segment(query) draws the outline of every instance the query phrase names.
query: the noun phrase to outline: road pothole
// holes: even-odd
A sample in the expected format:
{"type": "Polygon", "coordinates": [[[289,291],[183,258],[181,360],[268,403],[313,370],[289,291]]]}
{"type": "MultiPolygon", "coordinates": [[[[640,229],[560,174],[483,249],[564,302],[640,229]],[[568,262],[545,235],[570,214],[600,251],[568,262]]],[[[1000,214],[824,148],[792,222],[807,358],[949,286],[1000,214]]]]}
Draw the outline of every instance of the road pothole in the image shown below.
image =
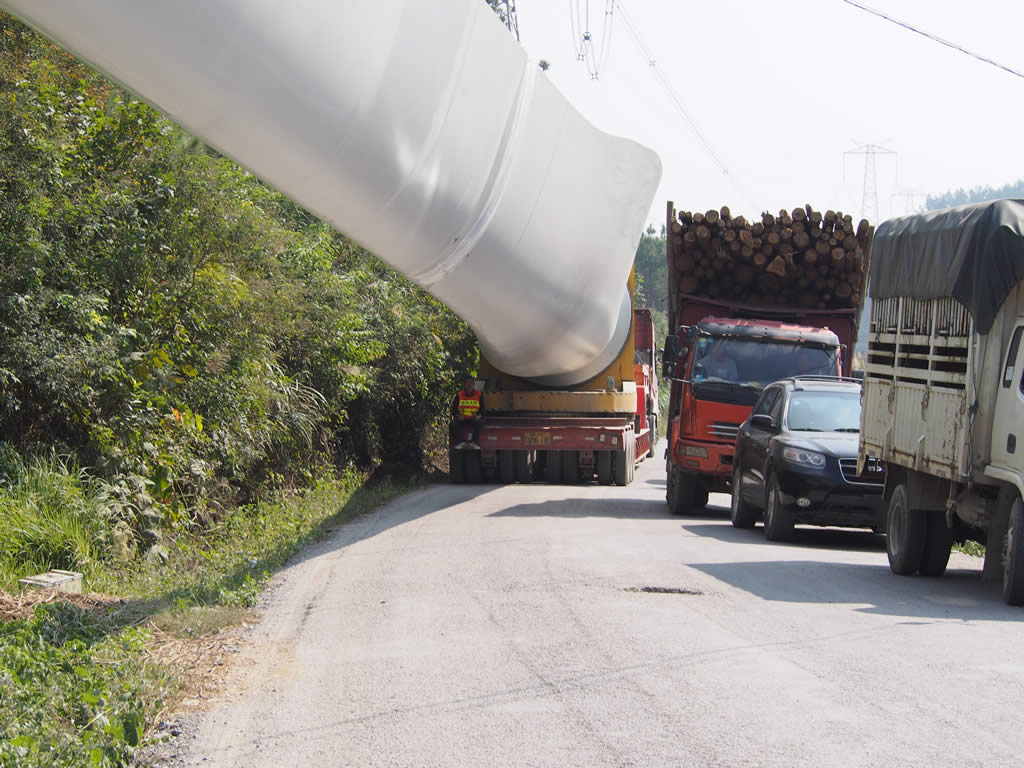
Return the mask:
{"type": "Polygon", "coordinates": [[[701,590],[681,587],[645,586],[625,587],[623,591],[639,593],[668,594],[695,596],[700,596],[704,594],[701,590]]]}

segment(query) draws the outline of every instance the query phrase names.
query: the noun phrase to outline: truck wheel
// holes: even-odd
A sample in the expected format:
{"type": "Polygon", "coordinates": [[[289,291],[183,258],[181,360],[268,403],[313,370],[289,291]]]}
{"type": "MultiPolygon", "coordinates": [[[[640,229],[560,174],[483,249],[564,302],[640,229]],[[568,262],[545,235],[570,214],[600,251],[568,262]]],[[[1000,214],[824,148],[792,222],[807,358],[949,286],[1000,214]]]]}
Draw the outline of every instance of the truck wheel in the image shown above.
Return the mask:
{"type": "Polygon", "coordinates": [[[1017,606],[1024,605],[1024,502],[1018,497],[1011,508],[1004,550],[1003,599],[1007,604],[1017,606]]]}
{"type": "Polygon", "coordinates": [[[792,538],[794,530],[794,520],[791,508],[782,502],[777,479],[774,475],[770,475],[768,481],[768,495],[764,515],[764,529],[766,538],[771,541],[782,542],[788,541],[792,538]]]}
{"type": "Polygon", "coordinates": [[[657,439],[658,437],[657,416],[650,414],[648,420],[650,433],[649,447],[647,455],[648,458],[652,458],[655,456],[657,439]]]}
{"type": "Polygon", "coordinates": [[[483,480],[483,470],[479,451],[464,451],[465,473],[465,482],[471,484],[480,484],[483,480]]]}
{"type": "Polygon", "coordinates": [[[620,486],[626,486],[630,483],[628,453],[626,446],[624,449],[619,451],[614,451],[614,479],[616,484],[620,486]]]}
{"type": "Polygon", "coordinates": [[[600,451],[596,453],[597,475],[599,484],[604,485],[612,485],[612,452],[608,451],[600,451]]]}
{"type": "Polygon", "coordinates": [[[953,542],[952,529],[946,525],[945,514],[940,511],[931,511],[926,513],[926,530],[925,541],[920,569],[920,575],[930,577],[939,577],[943,575],[947,566],[953,542]]]}
{"type": "Polygon", "coordinates": [[[636,463],[637,456],[636,453],[637,444],[635,439],[635,435],[631,435],[627,440],[627,453],[628,455],[627,470],[628,477],[627,484],[632,483],[635,477],[636,463]]]}
{"type": "Polygon", "coordinates": [[[906,487],[903,483],[894,489],[890,499],[887,514],[887,552],[891,570],[898,575],[912,575],[920,569],[924,554],[926,535],[926,519],[922,511],[909,509],[906,487]]]}
{"type": "Polygon", "coordinates": [[[461,484],[466,482],[465,475],[465,470],[464,453],[460,451],[449,450],[449,470],[450,479],[453,484],[461,484]]]}
{"type": "Polygon", "coordinates": [[[738,464],[734,469],[732,481],[731,522],[734,528],[749,529],[754,527],[758,517],[757,510],[752,507],[743,499],[741,482],[742,474],[738,464]]]}
{"type": "Polygon", "coordinates": [[[515,482],[516,476],[516,455],[518,452],[506,450],[498,451],[498,478],[500,483],[505,484],[511,484],[515,482]]]}
{"type": "Polygon", "coordinates": [[[697,478],[693,475],[682,472],[677,466],[672,465],[669,472],[667,483],[667,499],[670,512],[675,515],[685,515],[690,513],[693,503],[696,490],[697,478]]]}
{"type": "Polygon", "coordinates": [[[554,451],[546,451],[544,459],[544,479],[550,483],[556,484],[561,482],[561,458],[558,452],[554,451]]]}
{"type": "Polygon", "coordinates": [[[530,460],[530,451],[521,450],[519,451],[514,451],[515,473],[517,481],[521,483],[529,483],[532,479],[532,463],[530,460]]]}
{"type": "Polygon", "coordinates": [[[578,484],[581,480],[581,474],[579,464],[579,451],[565,451],[561,453],[561,468],[562,482],[568,484],[578,484]]]}

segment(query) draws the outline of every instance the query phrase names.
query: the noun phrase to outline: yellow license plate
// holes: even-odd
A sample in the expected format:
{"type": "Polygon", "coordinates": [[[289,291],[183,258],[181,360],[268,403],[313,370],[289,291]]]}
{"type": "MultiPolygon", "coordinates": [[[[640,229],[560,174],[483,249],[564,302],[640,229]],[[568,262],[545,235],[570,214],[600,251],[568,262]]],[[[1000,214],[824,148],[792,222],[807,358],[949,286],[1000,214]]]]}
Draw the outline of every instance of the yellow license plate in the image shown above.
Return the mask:
{"type": "Polygon", "coordinates": [[[551,441],[551,435],[547,432],[526,432],[524,435],[524,444],[528,446],[536,446],[549,445],[551,441]]]}

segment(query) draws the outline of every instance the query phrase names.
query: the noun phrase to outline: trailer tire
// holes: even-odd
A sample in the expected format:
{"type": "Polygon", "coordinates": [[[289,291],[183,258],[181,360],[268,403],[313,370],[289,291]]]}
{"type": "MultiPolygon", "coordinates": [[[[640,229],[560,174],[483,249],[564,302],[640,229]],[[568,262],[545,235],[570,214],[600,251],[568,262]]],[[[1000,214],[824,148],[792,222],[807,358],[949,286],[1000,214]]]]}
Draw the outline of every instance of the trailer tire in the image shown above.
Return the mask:
{"type": "Polygon", "coordinates": [[[1011,507],[1003,555],[1003,599],[1007,604],[1017,606],[1024,605],[1024,502],[1018,497],[1011,507]]]}
{"type": "Polygon", "coordinates": [[[466,482],[465,475],[465,470],[464,453],[460,451],[449,450],[449,471],[450,481],[454,484],[462,484],[466,482]]]}
{"type": "Polygon", "coordinates": [[[730,517],[733,527],[740,529],[750,529],[754,527],[759,516],[758,511],[744,500],[742,496],[742,475],[740,466],[736,465],[733,470],[731,509],[730,517]]]}
{"type": "Polygon", "coordinates": [[[598,451],[596,454],[597,476],[599,484],[604,485],[611,485],[613,477],[612,474],[612,452],[608,451],[598,451]]]}
{"type": "Polygon", "coordinates": [[[651,413],[648,418],[649,430],[649,448],[647,454],[647,458],[654,458],[656,451],[656,445],[658,437],[658,433],[657,416],[651,413]]]}
{"type": "Polygon", "coordinates": [[[890,497],[887,513],[886,549],[892,572],[899,575],[912,575],[920,569],[923,561],[926,538],[926,519],[924,513],[910,508],[908,502],[907,487],[901,483],[895,487],[890,497]]]}
{"type": "Polygon", "coordinates": [[[628,469],[629,471],[628,450],[626,445],[622,450],[614,451],[614,479],[616,484],[620,486],[625,486],[629,484],[630,480],[628,469]]]}
{"type": "Polygon", "coordinates": [[[953,542],[953,531],[946,525],[945,514],[940,511],[931,511],[926,513],[926,532],[922,558],[920,568],[920,575],[930,577],[941,577],[945,572],[950,555],[953,542]]]}
{"type": "Polygon", "coordinates": [[[502,450],[498,452],[498,478],[500,483],[505,484],[511,484],[515,482],[516,478],[516,465],[517,451],[502,450]]]}
{"type": "Polygon", "coordinates": [[[553,484],[557,484],[561,482],[561,458],[558,451],[546,451],[544,458],[544,480],[553,484]]]}
{"type": "Polygon", "coordinates": [[[772,474],[767,479],[768,492],[764,514],[764,529],[766,538],[770,541],[783,542],[791,540],[794,532],[794,520],[792,509],[781,501],[781,494],[776,477],[772,474]]]}
{"type": "Polygon", "coordinates": [[[636,464],[637,454],[636,455],[637,444],[635,434],[631,434],[627,439],[628,458],[627,467],[628,479],[627,484],[632,483],[635,477],[636,464]]]}
{"type": "Polygon", "coordinates": [[[564,451],[560,453],[562,482],[566,484],[579,484],[581,481],[581,474],[579,464],[579,451],[564,451]]]}
{"type": "Polygon", "coordinates": [[[479,484],[483,482],[483,471],[481,457],[479,451],[464,451],[465,477],[465,482],[469,484],[479,484]]]}
{"type": "Polygon", "coordinates": [[[681,471],[678,466],[672,465],[669,471],[667,481],[667,491],[666,496],[670,512],[674,515],[686,515],[691,512],[697,487],[697,476],[681,471]]]}
{"type": "Polygon", "coordinates": [[[516,480],[521,483],[531,483],[533,471],[531,459],[529,451],[520,450],[514,452],[514,459],[516,480]]]}

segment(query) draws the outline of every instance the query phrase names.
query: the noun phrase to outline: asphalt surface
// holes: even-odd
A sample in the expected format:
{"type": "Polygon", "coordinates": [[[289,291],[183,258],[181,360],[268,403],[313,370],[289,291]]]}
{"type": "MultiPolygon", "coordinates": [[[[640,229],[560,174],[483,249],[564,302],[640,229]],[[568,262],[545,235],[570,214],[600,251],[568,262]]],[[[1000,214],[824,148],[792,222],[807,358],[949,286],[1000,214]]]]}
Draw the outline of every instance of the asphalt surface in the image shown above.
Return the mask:
{"type": "Polygon", "coordinates": [[[1023,610],[1003,606],[995,588],[980,583],[980,560],[955,553],[944,579],[904,578],[890,574],[881,536],[835,529],[800,529],[793,544],[766,543],[762,530],[733,530],[723,495],[697,517],[673,518],[664,504],[664,463],[658,459],[643,463],[632,486],[439,486],[416,492],[339,530],[279,575],[222,700],[203,720],[176,765],[229,766],[929,766],[1020,765],[1024,751],[1024,665],[1021,651],[1023,610]]]}

